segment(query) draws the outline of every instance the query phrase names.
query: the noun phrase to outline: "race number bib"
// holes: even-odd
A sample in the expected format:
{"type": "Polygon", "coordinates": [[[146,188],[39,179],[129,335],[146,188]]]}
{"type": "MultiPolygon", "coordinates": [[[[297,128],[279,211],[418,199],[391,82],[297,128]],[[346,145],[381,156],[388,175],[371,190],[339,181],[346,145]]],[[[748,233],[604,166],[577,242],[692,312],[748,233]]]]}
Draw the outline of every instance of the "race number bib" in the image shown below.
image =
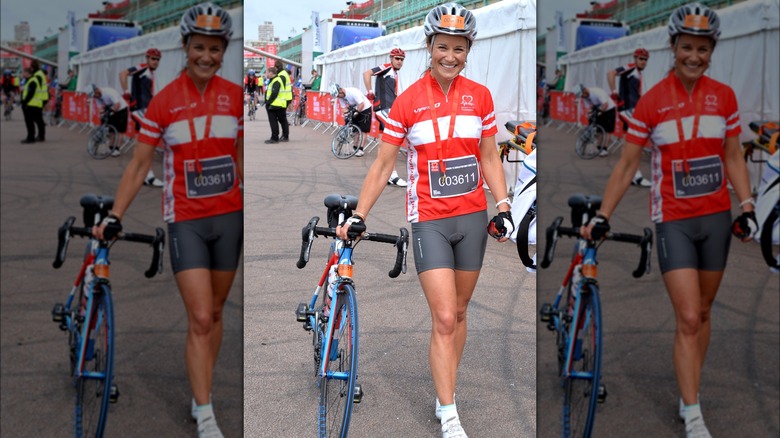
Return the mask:
{"type": "Polygon", "coordinates": [[[723,165],[719,156],[716,155],[693,159],[689,159],[690,173],[686,175],[683,160],[672,160],[672,169],[675,198],[687,198],[704,196],[716,192],[721,189],[724,180],[723,165]]]}
{"type": "Polygon", "coordinates": [[[200,160],[202,174],[198,175],[197,168],[195,160],[185,160],[184,165],[187,198],[199,198],[217,196],[229,192],[234,187],[236,178],[235,167],[232,157],[228,155],[224,156],[200,160]]]}
{"type": "Polygon", "coordinates": [[[431,198],[443,198],[459,196],[475,191],[478,187],[480,176],[479,165],[475,155],[444,160],[446,173],[442,174],[438,160],[428,160],[428,166],[431,194],[431,198]]]}

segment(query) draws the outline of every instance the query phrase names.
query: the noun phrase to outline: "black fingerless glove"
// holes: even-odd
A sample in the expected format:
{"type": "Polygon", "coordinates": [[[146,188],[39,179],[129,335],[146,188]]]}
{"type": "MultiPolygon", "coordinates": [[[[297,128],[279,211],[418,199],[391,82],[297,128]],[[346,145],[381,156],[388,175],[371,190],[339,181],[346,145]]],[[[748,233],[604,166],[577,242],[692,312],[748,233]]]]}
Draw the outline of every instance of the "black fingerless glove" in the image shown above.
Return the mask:
{"type": "Polygon", "coordinates": [[[101,221],[101,223],[104,227],[103,235],[105,240],[111,240],[115,238],[122,230],[122,226],[121,221],[118,217],[112,214],[110,214],[101,221]]]}
{"type": "Polygon", "coordinates": [[[510,210],[505,212],[500,212],[487,224],[487,230],[488,234],[496,239],[500,239],[511,234],[514,230],[514,224],[510,210]]]}
{"type": "Polygon", "coordinates": [[[733,221],[732,228],[732,234],[736,237],[742,240],[754,237],[758,230],[758,225],[756,216],[754,211],[747,212],[744,212],[733,221]]]}
{"type": "Polygon", "coordinates": [[[589,225],[593,225],[591,232],[591,236],[592,240],[599,240],[603,238],[610,230],[610,226],[607,218],[600,214],[598,214],[589,220],[589,225]]]}

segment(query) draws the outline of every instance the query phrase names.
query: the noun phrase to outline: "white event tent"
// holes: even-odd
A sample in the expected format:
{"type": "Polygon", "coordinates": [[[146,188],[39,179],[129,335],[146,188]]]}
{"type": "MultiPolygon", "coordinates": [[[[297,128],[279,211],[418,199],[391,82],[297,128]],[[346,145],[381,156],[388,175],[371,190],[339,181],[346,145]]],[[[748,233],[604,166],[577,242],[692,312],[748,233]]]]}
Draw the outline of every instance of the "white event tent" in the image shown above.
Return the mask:
{"type": "MultiPolygon", "coordinates": [[[[472,11],[477,21],[477,35],[462,75],[486,86],[493,96],[499,133],[497,137],[498,142],[511,137],[503,126],[509,120],[536,120],[536,90],[535,86],[536,64],[536,0],[505,0],[472,11]]],[[[362,74],[365,70],[389,62],[388,54],[392,48],[399,47],[407,53],[403,68],[399,72],[399,93],[422,76],[427,67],[429,59],[425,46],[425,39],[422,25],[403,31],[351,45],[328,53],[316,58],[313,64],[322,66],[322,90],[327,91],[332,83],[364,89],[362,74]]]]}
{"type": "MultiPolygon", "coordinates": [[[[711,65],[705,74],[732,87],[738,99],[742,129],[742,140],[747,141],[755,136],[747,126],[752,120],[780,120],[780,16],[780,0],[749,0],[716,11],[720,19],[722,33],[714,51],[711,65]]],[[[657,28],[600,44],[565,55],[558,60],[559,65],[566,66],[566,91],[574,91],[577,85],[596,86],[608,91],[606,76],[608,71],[633,61],[633,51],[640,46],[649,50],[650,57],[646,68],[643,72],[643,89],[648,90],[662,79],[672,67],[672,57],[666,25],[657,28]]]]}
{"type": "MultiPolygon", "coordinates": [[[[185,57],[182,49],[179,25],[152,33],[121,41],[77,55],[70,60],[70,64],[78,67],[78,80],[77,91],[87,92],[91,84],[111,87],[120,92],[119,72],[129,67],[145,62],[145,52],[153,46],[161,51],[162,57],[158,68],[155,72],[155,89],[159,91],[174,79],[181,71],[185,64],[185,57]]],[[[240,85],[243,83],[243,8],[236,8],[228,11],[232,19],[233,33],[227,49],[219,75],[240,85]]]]}

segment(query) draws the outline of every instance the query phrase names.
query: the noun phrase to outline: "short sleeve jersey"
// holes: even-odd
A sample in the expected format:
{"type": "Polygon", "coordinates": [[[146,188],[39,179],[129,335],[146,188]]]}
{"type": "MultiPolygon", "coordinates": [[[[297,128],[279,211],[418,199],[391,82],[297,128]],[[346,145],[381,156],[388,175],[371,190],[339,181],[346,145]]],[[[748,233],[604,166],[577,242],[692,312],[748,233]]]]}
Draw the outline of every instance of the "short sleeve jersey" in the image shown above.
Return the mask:
{"type": "Polygon", "coordinates": [[[119,103],[119,108],[115,111],[120,111],[127,108],[127,104],[125,100],[119,94],[115,89],[107,87],[100,88],[101,96],[98,101],[101,105],[113,107],[115,104],[119,103]]]}
{"type": "Polygon", "coordinates": [[[603,89],[596,87],[588,87],[589,94],[588,98],[584,100],[590,105],[600,107],[605,103],[608,105],[604,111],[608,111],[615,107],[615,103],[606,93],[603,89]]]}
{"type": "Polygon", "coordinates": [[[342,109],[346,110],[348,106],[353,105],[355,106],[357,110],[365,110],[369,106],[367,98],[356,88],[348,87],[343,88],[346,97],[339,99],[342,107],[342,109]]]}
{"type": "Polygon", "coordinates": [[[374,102],[374,106],[383,109],[389,110],[392,106],[398,94],[398,72],[392,68],[392,64],[388,63],[371,69],[372,75],[376,77],[375,82],[375,95],[377,100],[374,102]]]}
{"type": "Polygon", "coordinates": [[[630,121],[626,141],[643,146],[651,144],[652,150],[651,166],[652,174],[652,184],[650,198],[651,219],[656,223],[701,216],[730,210],[730,200],[725,177],[724,163],[726,138],[738,136],[741,132],[736,95],[730,87],[706,76],[698,79],[690,96],[675,74],[671,73],[641,97],[630,121]],[[684,133],[681,140],[678,129],[678,120],[684,133]],[[692,134],[697,125],[696,136],[692,134]]]}
{"type": "Polygon", "coordinates": [[[407,189],[407,220],[413,223],[462,215],[485,210],[487,206],[480,165],[480,142],[484,138],[496,135],[497,129],[492,96],[487,88],[462,76],[456,77],[451,84],[446,97],[438,82],[428,73],[398,96],[389,114],[388,122],[383,133],[383,141],[399,147],[406,141],[408,146],[407,166],[409,183],[407,189]],[[428,84],[431,90],[441,143],[441,153],[436,142],[428,95],[428,84]],[[455,116],[455,123],[452,138],[448,138],[453,108],[455,116]],[[440,170],[440,157],[445,164],[445,173],[440,170]]]}
{"type": "Polygon", "coordinates": [[[242,210],[243,201],[238,180],[236,139],[243,136],[243,102],[242,87],[218,76],[212,77],[202,95],[188,76],[183,71],[177,78],[158,93],[151,101],[142,124],[139,141],[164,148],[163,167],[164,182],[162,198],[163,219],[169,223],[214,216],[242,210]],[[192,134],[193,128],[196,134],[194,140],[192,134]],[[210,124],[208,135],[204,134],[210,124]]]}
{"type": "Polygon", "coordinates": [[[642,77],[641,72],[633,62],[626,65],[619,67],[615,70],[619,79],[618,93],[621,99],[624,103],[623,108],[625,110],[629,110],[635,107],[641,95],[641,85],[642,77]]]}
{"type": "Polygon", "coordinates": [[[131,78],[131,96],[136,103],[133,109],[136,110],[142,110],[148,107],[154,93],[154,73],[145,62],[136,66],[131,67],[127,69],[131,78]]]}

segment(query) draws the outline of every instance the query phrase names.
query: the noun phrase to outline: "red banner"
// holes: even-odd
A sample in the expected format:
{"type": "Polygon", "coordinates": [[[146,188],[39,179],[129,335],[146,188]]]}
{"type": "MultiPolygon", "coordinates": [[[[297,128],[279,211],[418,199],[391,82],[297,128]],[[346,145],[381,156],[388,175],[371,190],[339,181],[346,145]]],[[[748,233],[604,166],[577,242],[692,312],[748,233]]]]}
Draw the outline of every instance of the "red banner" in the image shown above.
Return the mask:
{"type": "Polygon", "coordinates": [[[325,92],[311,91],[307,91],[307,107],[306,105],[307,118],[328,123],[332,121],[333,113],[330,93],[325,92]]]}
{"type": "MultiPolygon", "coordinates": [[[[268,44],[262,49],[260,49],[272,55],[276,55],[277,51],[277,46],[274,44],[268,44]]],[[[268,69],[273,66],[274,66],[275,62],[275,60],[269,57],[267,58],[266,59],[266,69],[268,69]]]]}
{"type": "Polygon", "coordinates": [[[566,122],[575,122],[577,119],[576,102],[575,104],[576,96],[572,93],[557,91],[550,91],[550,116],[552,119],[566,122]]]}
{"type": "Polygon", "coordinates": [[[74,122],[84,123],[88,121],[87,93],[80,93],[69,91],[63,91],[62,96],[63,100],[62,105],[62,117],[67,120],[76,121],[74,122]]]}

